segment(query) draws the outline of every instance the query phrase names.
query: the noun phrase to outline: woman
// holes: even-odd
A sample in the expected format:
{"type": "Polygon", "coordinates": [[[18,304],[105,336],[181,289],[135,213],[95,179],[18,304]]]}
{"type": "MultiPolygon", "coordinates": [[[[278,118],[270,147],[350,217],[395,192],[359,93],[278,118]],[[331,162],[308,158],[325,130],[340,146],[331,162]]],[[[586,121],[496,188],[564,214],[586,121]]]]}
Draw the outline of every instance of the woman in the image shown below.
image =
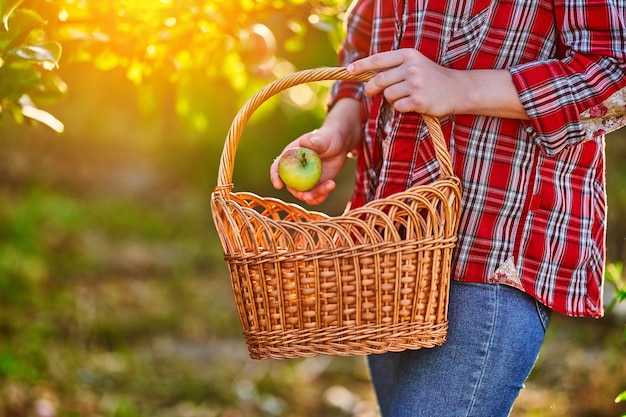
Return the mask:
{"type": "MultiPolygon", "coordinates": [[[[334,179],[351,151],[358,155],[356,187],[351,203],[352,208],[438,177],[438,164],[420,113],[439,117],[449,145],[454,168],[463,185],[463,208],[454,260],[450,299],[448,340],[443,346],[367,357],[382,416],[507,416],[536,360],[552,310],[571,316],[601,317],[606,204],[604,182],[604,132],[586,132],[580,115],[587,114],[626,87],[626,7],[623,1],[569,0],[490,1],[484,0],[357,0],[347,19],[347,35],[340,51],[340,61],[353,75],[371,71],[378,74],[365,84],[345,80],[335,83],[327,117],[320,128],[290,143],[315,149],[323,159],[323,178],[310,192],[289,191],[310,205],[323,202],[335,186],[334,179]]],[[[274,187],[282,188],[275,163],[270,170],[274,187]]]]}

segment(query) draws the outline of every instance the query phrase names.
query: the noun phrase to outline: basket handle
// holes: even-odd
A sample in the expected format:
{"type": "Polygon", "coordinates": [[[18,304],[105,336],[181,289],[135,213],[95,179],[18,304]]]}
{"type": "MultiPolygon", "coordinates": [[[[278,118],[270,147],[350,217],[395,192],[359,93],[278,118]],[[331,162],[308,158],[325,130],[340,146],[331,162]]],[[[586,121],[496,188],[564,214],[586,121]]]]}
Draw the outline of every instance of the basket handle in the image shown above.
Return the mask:
{"type": "MultiPolygon", "coordinates": [[[[326,67],[299,71],[280,78],[270,83],[260,90],[247,101],[239,111],[235,117],[228,132],[221,156],[218,177],[217,190],[229,191],[233,188],[232,179],[234,167],[234,158],[243,129],[255,110],[268,99],[274,95],[293,86],[309,82],[332,80],[349,80],[366,82],[373,77],[375,73],[366,73],[358,75],[349,74],[344,67],[326,67]]],[[[421,115],[428,128],[433,141],[436,155],[443,176],[455,176],[444,136],[438,119],[432,116],[421,115]]]]}

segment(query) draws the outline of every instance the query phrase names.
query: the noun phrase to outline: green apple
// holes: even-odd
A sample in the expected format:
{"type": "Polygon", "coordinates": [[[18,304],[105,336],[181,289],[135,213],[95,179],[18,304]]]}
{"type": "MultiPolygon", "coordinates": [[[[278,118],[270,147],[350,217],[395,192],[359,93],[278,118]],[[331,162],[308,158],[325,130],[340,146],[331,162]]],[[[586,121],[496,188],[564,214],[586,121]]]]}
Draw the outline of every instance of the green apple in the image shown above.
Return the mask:
{"type": "Polygon", "coordinates": [[[281,156],[278,165],[278,173],[282,181],[288,186],[294,189],[302,192],[307,191],[314,187],[318,182],[322,172],[322,163],[317,153],[310,149],[302,147],[297,147],[286,150],[281,156]]]}

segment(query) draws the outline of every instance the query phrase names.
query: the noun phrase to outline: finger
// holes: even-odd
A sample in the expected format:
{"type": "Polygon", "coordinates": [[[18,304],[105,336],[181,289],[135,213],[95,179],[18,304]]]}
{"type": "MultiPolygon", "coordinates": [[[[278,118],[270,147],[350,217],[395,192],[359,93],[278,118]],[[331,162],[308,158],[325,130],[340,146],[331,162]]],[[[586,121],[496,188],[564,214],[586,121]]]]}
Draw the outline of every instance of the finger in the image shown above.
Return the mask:
{"type": "Polygon", "coordinates": [[[274,188],[278,189],[282,189],[284,185],[278,173],[278,162],[280,157],[277,157],[273,162],[270,168],[270,179],[272,184],[274,188]]]}
{"type": "Polygon", "coordinates": [[[308,148],[312,150],[321,155],[325,153],[328,149],[329,144],[321,135],[318,130],[314,131],[304,135],[300,139],[300,146],[308,148]]]}
{"type": "Polygon", "coordinates": [[[308,191],[304,192],[300,192],[289,187],[288,186],[288,190],[297,198],[305,202],[310,205],[316,205],[320,204],[326,200],[330,192],[335,189],[336,183],[332,180],[328,180],[318,184],[312,189],[308,191]]]}
{"type": "Polygon", "coordinates": [[[393,101],[390,101],[395,110],[401,113],[414,112],[421,113],[423,112],[415,107],[415,103],[411,100],[409,96],[404,96],[406,97],[401,97],[393,101]]]}
{"type": "Polygon", "coordinates": [[[394,68],[394,69],[387,70],[379,73],[371,79],[365,84],[365,92],[368,96],[372,96],[380,93],[404,81],[404,75],[402,71],[394,68]]]}
{"type": "Polygon", "coordinates": [[[291,149],[289,148],[300,146],[300,138],[299,138],[288,144],[278,156],[274,160],[270,167],[270,180],[275,189],[282,189],[284,185],[278,173],[278,164],[280,159],[286,150],[291,149]]]}
{"type": "Polygon", "coordinates": [[[347,66],[347,71],[355,75],[370,71],[371,72],[377,72],[401,65],[403,61],[403,55],[397,50],[392,51],[382,52],[357,60],[347,66]]]}

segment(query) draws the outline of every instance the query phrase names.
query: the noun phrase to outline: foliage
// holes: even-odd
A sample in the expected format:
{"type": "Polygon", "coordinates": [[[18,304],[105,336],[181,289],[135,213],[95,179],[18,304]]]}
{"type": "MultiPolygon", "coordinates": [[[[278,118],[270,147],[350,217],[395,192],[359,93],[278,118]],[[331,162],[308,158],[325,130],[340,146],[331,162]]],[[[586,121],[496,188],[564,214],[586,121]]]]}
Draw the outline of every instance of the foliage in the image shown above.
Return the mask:
{"type": "Polygon", "coordinates": [[[302,51],[310,28],[315,28],[327,34],[336,47],[341,35],[341,19],[347,7],[348,0],[281,0],[263,1],[241,0],[125,0],[95,1],[53,0],[3,0],[2,5],[4,24],[0,46],[0,58],[4,60],[0,80],[13,80],[0,84],[0,98],[18,120],[25,116],[41,121],[58,131],[62,130],[62,123],[35,107],[32,99],[59,99],[67,88],[54,70],[58,67],[63,44],[64,62],[86,62],[103,71],[122,69],[143,95],[141,103],[145,112],[155,111],[155,103],[167,99],[160,95],[164,87],[171,84],[176,86],[175,108],[178,115],[184,118],[198,131],[207,131],[209,123],[202,106],[206,98],[197,94],[215,94],[217,85],[225,93],[225,87],[246,97],[267,79],[294,71],[294,65],[286,56],[302,51]],[[35,10],[43,10],[45,17],[35,10]]]}
{"type": "Polygon", "coordinates": [[[2,22],[0,29],[0,117],[7,111],[18,123],[28,119],[43,123],[57,132],[62,132],[64,128],[62,123],[49,113],[38,108],[38,104],[45,104],[58,99],[66,93],[66,86],[56,72],[61,56],[61,46],[58,42],[49,39],[44,30],[47,21],[33,8],[26,6],[22,7],[23,0],[1,0],[0,7],[2,22]]]}
{"type": "MultiPolygon", "coordinates": [[[[614,297],[607,306],[607,311],[611,310],[619,303],[626,301],[626,282],[622,279],[623,275],[623,264],[620,262],[607,265],[606,277],[606,282],[613,288],[614,292],[614,297]]],[[[626,333],[624,334],[625,338],[626,338],[626,333]]]]}
{"type": "MultiPolygon", "coordinates": [[[[614,298],[612,299],[607,307],[607,311],[612,310],[617,304],[626,301],[626,281],[623,280],[623,263],[612,263],[607,266],[606,281],[614,290],[614,298]]],[[[615,398],[615,403],[626,402],[626,391],[624,391],[615,398]]],[[[624,328],[623,338],[626,342],[626,324],[624,328]]]]}

